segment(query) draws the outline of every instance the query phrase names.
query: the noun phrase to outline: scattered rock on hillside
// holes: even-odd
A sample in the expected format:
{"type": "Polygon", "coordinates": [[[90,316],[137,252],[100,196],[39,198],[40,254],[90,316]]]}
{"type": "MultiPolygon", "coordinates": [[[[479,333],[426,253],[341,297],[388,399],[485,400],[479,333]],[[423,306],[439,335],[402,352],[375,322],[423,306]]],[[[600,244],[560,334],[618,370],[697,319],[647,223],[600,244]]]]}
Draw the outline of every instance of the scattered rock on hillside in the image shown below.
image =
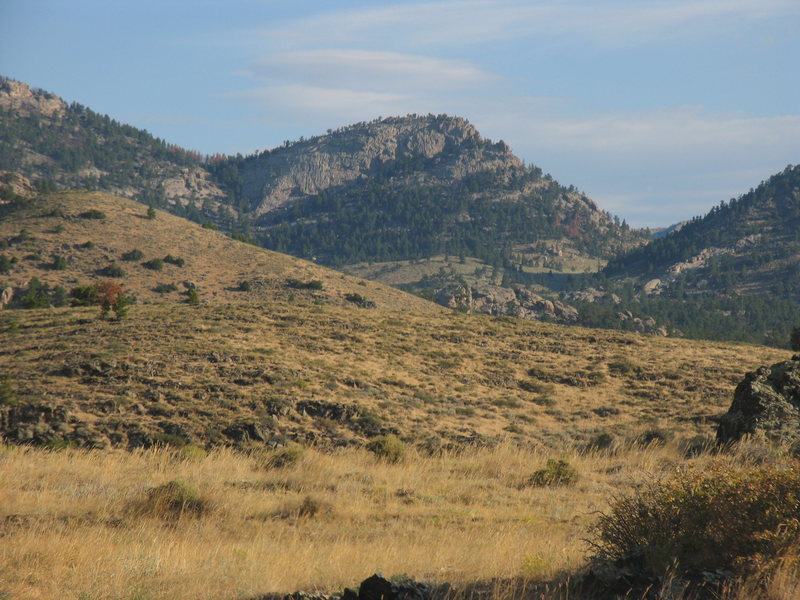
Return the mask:
{"type": "Polygon", "coordinates": [[[736,388],[733,401],[728,411],[722,418],[717,431],[717,440],[721,443],[735,442],[747,435],[763,436],[772,441],[790,443],[800,439],[800,355],[794,355],[791,360],[777,363],[769,367],[760,367],[756,371],[748,373],[736,388]]]}
{"type": "Polygon", "coordinates": [[[462,284],[451,284],[439,290],[436,294],[436,302],[450,308],[497,316],[509,316],[534,320],[550,320],[561,323],[576,323],[580,314],[576,309],[557,300],[548,300],[518,285],[512,288],[497,286],[485,286],[478,289],[462,284]]]}
{"type": "Polygon", "coordinates": [[[289,594],[283,600],[430,600],[433,591],[430,585],[405,577],[401,579],[388,579],[377,573],[362,582],[357,590],[347,588],[340,594],[329,595],[321,594],[311,594],[300,591],[289,594]]]}

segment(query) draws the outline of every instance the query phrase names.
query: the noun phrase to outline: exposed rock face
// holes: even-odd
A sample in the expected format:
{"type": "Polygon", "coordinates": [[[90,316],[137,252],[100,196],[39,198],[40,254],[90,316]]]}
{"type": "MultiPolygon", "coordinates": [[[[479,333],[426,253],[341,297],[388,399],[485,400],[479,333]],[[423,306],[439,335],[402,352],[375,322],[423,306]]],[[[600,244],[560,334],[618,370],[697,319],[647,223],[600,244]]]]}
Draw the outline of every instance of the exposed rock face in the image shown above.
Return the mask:
{"type": "Polygon", "coordinates": [[[487,286],[476,289],[460,284],[453,284],[438,291],[435,298],[438,303],[451,308],[498,316],[510,316],[534,320],[551,320],[561,323],[576,323],[580,314],[576,309],[559,301],[548,300],[522,287],[513,287],[487,286]]]}
{"type": "MultiPolygon", "coordinates": [[[[0,171],[0,188],[5,187],[18,197],[29,198],[36,194],[36,189],[30,180],[18,173],[7,171],[0,171]]],[[[0,204],[5,203],[0,198],[0,204]]]]}
{"type": "Polygon", "coordinates": [[[334,132],[263,153],[254,160],[248,161],[239,168],[243,179],[242,193],[251,203],[257,214],[262,214],[293,200],[315,195],[322,191],[346,185],[361,179],[404,168],[417,172],[410,176],[411,182],[423,177],[418,168],[424,164],[426,177],[441,180],[455,180],[477,171],[513,166],[522,168],[522,162],[512,154],[510,148],[502,141],[495,144],[481,138],[476,128],[462,118],[430,115],[425,117],[414,116],[389,118],[368,123],[359,123],[334,132]]]}
{"type": "Polygon", "coordinates": [[[65,110],[66,104],[58,96],[45,92],[37,92],[31,89],[28,84],[11,80],[0,80],[0,108],[13,110],[25,115],[32,113],[40,113],[49,117],[65,110]]]}
{"type": "Polygon", "coordinates": [[[728,411],[722,418],[717,431],[717,440],[721,443],[735,442],[746,435],[763,436],[772,441],[789,443],[800,440],[800,355],[795,355],[791,360],[775,364],[770,367],[762,367],[746,375],[743,381],[736,388],[733,401],[728,411]]]}

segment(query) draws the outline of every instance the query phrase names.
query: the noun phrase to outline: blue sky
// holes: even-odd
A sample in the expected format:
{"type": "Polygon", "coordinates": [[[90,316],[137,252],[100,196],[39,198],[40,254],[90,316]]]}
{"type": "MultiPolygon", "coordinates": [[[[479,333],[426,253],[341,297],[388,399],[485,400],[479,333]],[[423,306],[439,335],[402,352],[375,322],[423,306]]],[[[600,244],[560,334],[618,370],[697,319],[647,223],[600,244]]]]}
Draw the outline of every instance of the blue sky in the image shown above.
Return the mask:
{"type": "Polygon", "coordinates": [[[800,3],[796,0],[452,0],[431,2],[270,0],[0,0],[0,74],[46,89],[180,145],[207,153],[247,153],[358,121],[399,114],[449,113],[467,117],[488,139],[504,139],[523,160],[590,194],[601,206],[637,225],[659,226],[703,213],[714,204],[745,192],[770,175],[800,161],[800,3]]]}

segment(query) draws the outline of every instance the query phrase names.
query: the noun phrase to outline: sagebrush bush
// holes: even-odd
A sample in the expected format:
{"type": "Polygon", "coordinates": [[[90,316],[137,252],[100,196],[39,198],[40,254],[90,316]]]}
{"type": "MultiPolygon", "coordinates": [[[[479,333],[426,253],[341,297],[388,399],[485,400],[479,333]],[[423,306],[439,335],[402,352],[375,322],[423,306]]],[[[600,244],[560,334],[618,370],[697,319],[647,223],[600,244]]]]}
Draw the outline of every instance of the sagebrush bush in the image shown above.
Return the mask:
{"type": "Polygon", "coordinates": [[[700,579],[706,573],[729,572],[736,577],[765,572],[800,541],[800,466],[795,461],[789,464],[738,468],[715,461],[705,470],[690,468],[677,470],[670,479],[641,488],[633,494],[618,498],[608,513],[602,516],[594,528],[594,562],[620,565],[634,560],[642,577],[657,578],[676,571],[681,577],[700,579]]]}
{"type": "Polygon", "coordinates": [[[303,455],[305,450],[301,445],[295,444],[276,449],[271,451],[264,456],[262,463],[265,468],[272,469],[284,468],[296,463],[303,455]]]}
{"type": "Polygon", "coordinates": [[[194,487],[187,483],[180,480],[173,480],[148,490],[143,497],[134,503],[133,512],[136,514],[170,520],[175,520],[184,517],[199,517],[209,513],[213,504],[194,487]]]}
{"type": "Polygon", "coordinates": [[[406,450],[405,443],[392,433],[388,435],[375,437],[367,443],[367,449],[386,461],[394,463],[399,462],[404,457],[406,450]]]}
{"type": "Polygon", "coordinates": [[[573,484],[578,479],[578,472],[569,462],[563,459],[548,459],[545,467],[534,472],[529,478],[528,483],[534,486],[560,486],[573,484]]]}

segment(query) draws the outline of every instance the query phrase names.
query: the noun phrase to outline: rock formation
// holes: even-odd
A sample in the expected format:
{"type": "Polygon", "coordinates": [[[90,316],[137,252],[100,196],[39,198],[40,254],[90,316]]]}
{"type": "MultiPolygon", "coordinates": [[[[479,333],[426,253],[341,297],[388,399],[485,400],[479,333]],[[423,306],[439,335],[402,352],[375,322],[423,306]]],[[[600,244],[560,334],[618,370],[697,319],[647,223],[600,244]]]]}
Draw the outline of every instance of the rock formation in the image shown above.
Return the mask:
{"type": "Polygon", "coordinates": [[[733,401],[728,411],[722,418],[717,431],[717,440],[721,443],[736,442],[746,435],[755,435],[776,442],[791,443],[800,439],[800,355],[794,355],[791,360],[777,363],[769,367],[761,367],[755,371],[748,373],[736,388],[733,401]]]}

